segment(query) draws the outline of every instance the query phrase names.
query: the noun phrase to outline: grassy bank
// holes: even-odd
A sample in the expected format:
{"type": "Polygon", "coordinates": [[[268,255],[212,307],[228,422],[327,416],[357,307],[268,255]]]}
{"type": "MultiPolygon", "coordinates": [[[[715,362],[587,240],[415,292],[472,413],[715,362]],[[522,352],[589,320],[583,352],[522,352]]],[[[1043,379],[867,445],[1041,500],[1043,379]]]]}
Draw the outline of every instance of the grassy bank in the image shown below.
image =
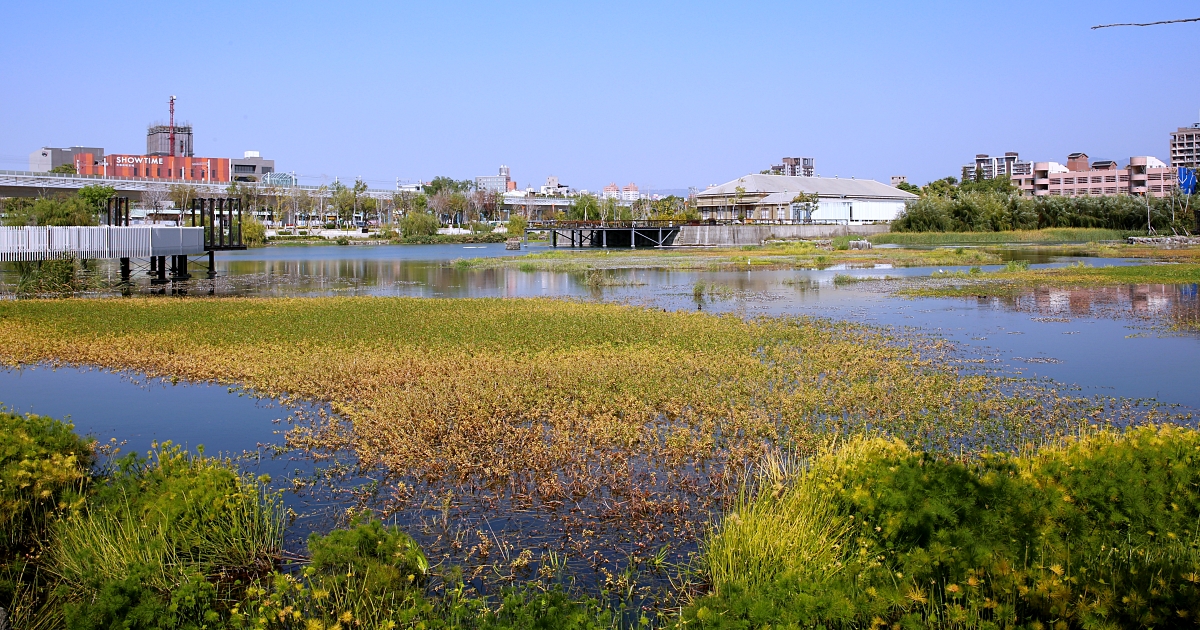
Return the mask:
{"type": "Polygon", "coordinates": [[[462,268],[514,268],[525,271],[582,272],[595,269],[629,269],[634,268],[712,271],[744,271],[758,269],[822,269],[836,264],[866,266],[887,264],[896,267],[993,264],[1001,260],[995,254],[977,250],[912,250],[900,249],[852,250],[823,247],[808,241],[791,241],[739,247],[659,249],[564,250],[535,253],[517,257],[497,257],[456,260],[456,265],[462,268]]]}
{"type": "Polygon", "coordinates": [[[1164,264],[1092,267],[1080,265],[1048,269],[1031,270],[1020,265],[1009,265],[1006,269],[989,273],[971,273],[935,274],[938,282],[932,285],[908,287],[900,290],[900,294],[921,297],[1005,297],[1042,288],[1088,288],[1135,284],[1200,284],[1200,264],[1182,263],[1178,264],[1164,264]]]}
{"type": "Polygon", "coordinates": [[[1082,228],[1046,228],[1048,229],[986,232],[894,232],[872,236],[867,239],[876,244],[921,245],[990,244],[1023,243],[1086,243],[1106,241],[1122,241],[1128,236],[1145,234],[1141,232],[1134,232],[1118,230],[1082,228]]]}
{"type": "Polygon", "coordinates": [[[1200,438],[1193,430],[1140,428],[1126,435],[1102,432],[1019,456],[992,454],[965,461],[918,451],[898,442],[876,439],[852,440],[813,459],[807,467],[776,466],[763,480],[763,492],[743,499],[709,540],[703,560],[711,591],[684,610],[685,627],[726,628],[795,627],[1048,628],[1194,627],[1200,613],[1200,496],[1196,491],[1200,438]]]}

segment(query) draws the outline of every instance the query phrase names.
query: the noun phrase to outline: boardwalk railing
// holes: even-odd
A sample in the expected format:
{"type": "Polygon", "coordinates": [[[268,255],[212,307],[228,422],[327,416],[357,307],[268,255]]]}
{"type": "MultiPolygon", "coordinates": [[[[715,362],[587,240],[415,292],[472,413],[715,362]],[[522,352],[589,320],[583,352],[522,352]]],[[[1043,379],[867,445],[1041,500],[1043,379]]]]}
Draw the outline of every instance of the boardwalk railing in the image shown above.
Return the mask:
{"type": "Polygon", "coordinates": [[[31,261],[64,258],[86,259],[143,258],[155,256],[199,254],[204,252],[204,228],[153,226],[116,227],[112,226],[84,227],[58,227],[37,226],[33,227],[0,227],[0,261],[31,261]]]}

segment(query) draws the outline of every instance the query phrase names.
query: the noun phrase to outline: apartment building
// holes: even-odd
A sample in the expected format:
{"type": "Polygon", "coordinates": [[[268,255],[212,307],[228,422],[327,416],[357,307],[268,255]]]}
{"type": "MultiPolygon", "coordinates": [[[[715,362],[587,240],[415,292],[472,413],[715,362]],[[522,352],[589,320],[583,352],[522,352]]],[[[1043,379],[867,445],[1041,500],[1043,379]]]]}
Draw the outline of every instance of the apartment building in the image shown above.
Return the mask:
{"type": "Polygon", "coordinates": [[[814,176],[815,170],[815,158],[809,157],[784,157],[781,164],[772,165],[770,170],[772,174],[789,176],[799,176],[810,177],[814,176]]]}
{"type": "Polygon", "coordinates": [[[640,192],[638,187],[635,183],[631,183],[622,187],[620,197],[621,201],[637,201],[640,197],[640,192]]]}
{"type": "Polygon", "coordinates": [[[1170,150],[1170,162],[1171,166],[1195,169],[1200,168],[1200,121],[1188,127],[1181,127],[1171,133],[1170,150]]]}
{"type": "Polygon", "coordinates": [[[1144,195],[1159,197],[1168,196],[1176,186],[1177,171],[1157,158],[1150,156],[1137,156],[1129,158],[1129,164],[1124,168],[1120,168],[1115,160],[1099,160],[1091,163],[1086,153],[1073,153],[1068,156],[1067,165],[1055,162],[1033,162],[1030,174],[1011,176],[1012,184],[1028,196],[1100,196],[1125,194],[1144,195]]]}
{"type": "Polygon", "coordinates": [[[962,181],[973,181],[977,179],[976,173],[982,170],[982,179],[989,180],[999,176],[1006,176],[1010,177],[1028,175],[1032,173],[1033,166],[1032,162],[1020,161],[1018,152],[1007,152],[1002,156],[990,156],[986,154],[976,154],[974,163],[962,166],[962,181]]]}

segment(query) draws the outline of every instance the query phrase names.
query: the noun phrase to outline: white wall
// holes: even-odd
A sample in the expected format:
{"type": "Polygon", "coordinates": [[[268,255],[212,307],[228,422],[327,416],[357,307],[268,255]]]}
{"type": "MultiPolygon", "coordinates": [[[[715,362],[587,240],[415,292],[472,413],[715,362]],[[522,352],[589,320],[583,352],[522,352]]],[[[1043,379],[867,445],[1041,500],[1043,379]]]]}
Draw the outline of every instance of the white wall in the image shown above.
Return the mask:
{"type": "Polygon", "coordinates": [[[865,200],[831,200],[821,199],[811,218],[815,221],[841,221],[857,223],[867,221],[893,221],[904,209],[905,205],[903,201],[865,200]]]}

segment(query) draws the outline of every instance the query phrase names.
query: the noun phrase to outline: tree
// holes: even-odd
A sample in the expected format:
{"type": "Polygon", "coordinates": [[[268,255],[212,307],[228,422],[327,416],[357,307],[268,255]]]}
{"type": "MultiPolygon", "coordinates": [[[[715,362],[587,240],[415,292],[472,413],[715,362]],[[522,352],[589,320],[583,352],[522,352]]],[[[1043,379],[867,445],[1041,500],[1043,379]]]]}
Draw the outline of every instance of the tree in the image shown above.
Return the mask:
{"type": "Polygon", "coordinates": [[[77,174],[77,168],[72,164],[61,164],[63,165],[56,166],[50,169],[49,173],[72,174],[77,174]]]}
{"type": "Polygon", "coordinates": [[[10,199],[5,202],[5,224],[11,226],[88,226],[97,224],[97,211],[91,203],[78,195],[67,197],[43,198],[30,201],[26,199],[10,199]]]}
{"type": "Polygon", "coordinates": [[[115,190],[112,186],[94,185],[89,185],[82,188],[77,192],[77,196],[84,201],[87,206],[97,215],[107,207],[108,200],[115,195],[115,190]]]}
{"type": "Polygon", "coordinates": [[[920,187],[906,181],[897,184],[897,189],[919,195],[922,193],[920,187]]]}
{"type": "Polygon", "coordinates": [[[164,204],[168,199],[168,192],[166,188],[161,186],[150,185],[141,193],[141,203],[148,216],[152,214],[157,218],[164,204]]]}
{"type": "Polygon", "coordinates": [[[581,220],[586,221],[598,219],[600,217],[599,202],[598,198],[593,195],[587,194],[577,196],[567,211],[567,218],[574,220],[581,220]]]}
{"type": "Polygon", "coordinates": [[[432,197],[442,192],[456,193],[464,193],[472,190],[475,186],[473,181],[469,180],[455,180],[451,178],[443,176],[437,176],[429,183],[424,185],[423,189],[426,195],[432,197]]]}
{"type": "MultiPolygon", "coordinates": [[[[197,197],[196,190],[194,187],[184,184],[175,184],[169,187],[168,196],[178,210],[182,213],[187,212],[191,205],[193,200],[197,197]]],[[[183,215],[181,214],[181,221],[183,215]]]]}

